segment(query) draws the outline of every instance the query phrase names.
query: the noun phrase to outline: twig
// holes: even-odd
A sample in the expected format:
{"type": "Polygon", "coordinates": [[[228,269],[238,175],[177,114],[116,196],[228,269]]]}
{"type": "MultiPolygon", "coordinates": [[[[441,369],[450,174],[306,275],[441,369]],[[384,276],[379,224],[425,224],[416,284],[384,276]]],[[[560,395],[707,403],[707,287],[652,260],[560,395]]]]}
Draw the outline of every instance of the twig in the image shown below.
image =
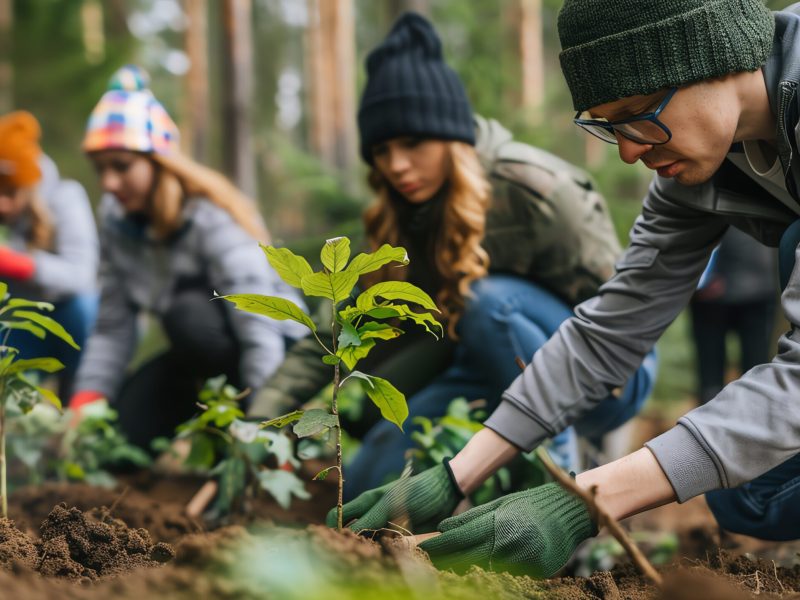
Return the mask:
{"type": "Polygon", "coordinates": [[[777,570],[777,566],[774,560],[771,560],[771,561],[773,565],[774,575],[776,580],[780,586],[783,594],[786,591],[784,586],[780,580],[778,576],[777,570]]]}
{"type": "MultiPolygon", "coordinates": [[[[586,505],[592,517],[598,528],[607,527],[611,534],[623,547],[639,570],[658,587],[662,587],[663,583],[662,578],[636,544],[628,535],[616,519],[612,517],[599,506],[595,499],[597,487],[595,486],[588,492],[577,485],[563,470],[556,466],[543,448],[539,446],[536,450],[537,456],[550,474],[561,486],[581,499],[586,505]]],[[[516,364],[524,371],[526,365],[519,357],[515,357],[516,364]]]]}
{"type": "Polygon", "coordinates": [[[109,517],[111,516],[118,505],[128,492],[130,488],[128,485],[123,490],[117,497],[112,504],[108,510],[109,517]]]}
{"type": "Polygon", "coordinates": [[[658,587],[662,586],[663,582],[662,578],[638,547],[616,520],[607,513],[599,506],[594,497],[596,486],[589,492],[577,486],[572,479],[554,464],[545,450],[540,447],[536,449],[536,454],[547,470],[560,485],[583,500],[598,528],[607,527],[611,534],[623,547],[639,570],[658,587]]]}

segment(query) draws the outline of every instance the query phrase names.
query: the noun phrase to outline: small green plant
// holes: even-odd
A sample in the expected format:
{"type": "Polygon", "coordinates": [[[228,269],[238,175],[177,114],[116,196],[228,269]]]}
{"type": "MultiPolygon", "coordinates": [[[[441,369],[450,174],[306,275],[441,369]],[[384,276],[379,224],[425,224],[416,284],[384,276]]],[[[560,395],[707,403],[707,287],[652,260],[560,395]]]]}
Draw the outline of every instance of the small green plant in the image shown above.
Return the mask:
{"type": "Polygon", "coordinates": [[[27,331],[42,340],[49,333],[64,341],[76,350],[80,349],[71,336],[59,323],[42,313],[54,310],[53,304],[9,297],[7,284],[0,282],[0,330],[6,331],[0,349],[0,501],[2,505],[2,517],[7,518],[6,418],[8,409],[13,407],[26,415],[42,398],[61,410],[61,403],[57,396],[51,391],[39,386],[26,376],[26,371],[35,370],[53,373],[63,369],[64,365],[58,359],[46,357],[21,359],[17,348],[8,346],[9,335],[14,330],[27,331]]]}
{"type": "MultiPolygon", "coordinates": [[[[260,429],[257,423],[243,421],[244,414],[238,403],[247,393],[241,393],[233,386],[226,383],[226,379],[223,375],[208,380],[199,395],[202,412],[177,428],[177,439],[190,440],[190,451],[184,461],[185,466],[213,477],[218,481],[218,491],[211,509],[213,518],[229,514],[237,506],[241,506],[246,495],[260,489],[270,493],[283,508],[289,508],[292,496],[304,499],[310,498],[302,482],[287,466],[293,468],[300,465],[294,457],[291,440],[286,436],[260,429]],[[266,467],[271,459],[275,468],[266,467]]],[[[167,449],[170,441],[162,439],[154,444],[155,449],[167,449]]]]}
{"type": "MultiPolygon", "coordinates": [[[[152,463],[148,454],[139,448],[130,444],[117,425],[117,413],[103,400],[85,406],[81,411],[79,421],[71,425],[74,417],[70,411],[61,413],[49,404],[42,403],[35,406],[24,419],[13,418],[21,413],[13,406],[8,406],[9,425],[7,435],[9,465],[17,464],[24,467],[28,485],[36,485],[48,480],[69,481],[79,481],[102,487],[113,487],[117,482],[107,468],[124,464],[145,467],[152,463]]],[[[17,473],[16,479],[10,474],[9,486],[19,481],[21,473],[17,473]]]]}
{"type": "Polygon", "coordinates": [[[315,272],[305,259],[284,248],[261,246],[270,264],[286,283],[303,291],[306,295],[325,298],[332,303],[331,338],[328,345],[320,339],[315,322],[294,303],[283,298],[253,294],[228,295],[219,297],[235,304],[235,308],[281,320],[293,320],[309,328],[325,352],[322,362],[333,367],[334,373],[330,413],[323,409],[298,410],[265,422],[263,426],[283,427],[292,423],[294,433],[299,437],[313,436],[334,429],[336,437],[336,464],[318,473],[314,479],[324,479],[331,470],[338,471],[338,529],[342,527],[342,496],[343,484],[341,430],[338,406],[339,388],[350,380],[358,381],[366,394],[379,409],[383,417],[401,428],[409,413],[405,397],[387,380],[354,370],[357,362],[367,356],[378,340],[391,340],[404,332],[393,324],[397,321],[413,321],[437,337],[442,333],[441,325],[430,312],[416,312],[408,304],[416,305],[426,311],[439,312],[431,297],[419,288],[407,282],[389,281],[376,284],[352,298],[353,291],[360,277],[391,263],[407,265],[409,261],[405,249],[384,245],[373,253],[360,253],[350,261],[350,241],[345,236],[326,240],[321,252],[322,270],[315,272]],[[350,371],[347,377],[341,378],[341,363],[350,371]]]}
{"type": "Polygon", "coordinates": [[[140,448],[129,443],[117,425],[118,413],[105,401],[97,401],[84,406],[80,413],[80,419],[76,425],[67,428],[61,440],[61,446],[58,458],[54,462],[55,476],[62,481],[81,481],[93,485],[104,487],[113,487],[117,481],[106,468],[121,465],[132,465],[143,468],[151,465],[152,461],[148,453],[140,448]]]}

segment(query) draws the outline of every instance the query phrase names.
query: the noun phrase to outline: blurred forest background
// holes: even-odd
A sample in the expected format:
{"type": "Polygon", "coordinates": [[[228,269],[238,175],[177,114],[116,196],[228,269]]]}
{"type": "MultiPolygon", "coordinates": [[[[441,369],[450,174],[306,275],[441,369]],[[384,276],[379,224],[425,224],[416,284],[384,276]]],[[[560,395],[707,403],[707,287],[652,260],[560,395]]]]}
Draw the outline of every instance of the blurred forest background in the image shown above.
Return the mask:
{"type": "MultiPolygon", "coordinates": [[[[616,156],[616,148],[585,134],[572,124],[572,104],[559,69],[556,24],[559,0],[0,0],[0,114],[19,108],[33,112],[43,124],[45,151],[53,157],[64,175],[83,182],[95,203],[100,194],[89,164],[78,149],[87,117],[106,87],[109,76],[124,63],[135,62],[150,71],[153,93],[163,102],[181,128],[184,149],[199,160],[226,173],[258,202],[276,242],[303,252],[319,247],[320,240],[337,234],[360,238],[360,213],[370,199],[357,151],[356,113],[365,56],[387,33],[395,17],[409,9],[428,15],[442,36],[446,60],[460,74],[476,112],[499,120],[521,140],[538,145],[590,170],[609,203],[620,239],[624,244],[651,176],[646,167],[625,165],[616,156]]],[[[662,410],[675,401],[686,401],[694,389],[693,355],[685,316],[680,316],[660,344],[661,368],[654,405],[662,410]]],[[[791,2],[774,0],[766,3],[775,10],[791,2]]]]}

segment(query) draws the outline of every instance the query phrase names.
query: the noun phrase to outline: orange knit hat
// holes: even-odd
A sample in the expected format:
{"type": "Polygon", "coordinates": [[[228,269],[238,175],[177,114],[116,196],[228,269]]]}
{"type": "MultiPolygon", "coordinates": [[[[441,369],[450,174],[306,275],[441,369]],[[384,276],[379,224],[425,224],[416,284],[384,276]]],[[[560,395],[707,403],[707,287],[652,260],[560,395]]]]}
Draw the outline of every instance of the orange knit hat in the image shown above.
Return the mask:
{"type": "Polygon", "coordinates": [[[16,111],[0,117],[0,183],[17,187],[26,187],[38,183],[41,178],[41,172],[37,162],[42,152],[39,143],[41,132],[40,125],[33,115],[24,111],[16,111]]]}

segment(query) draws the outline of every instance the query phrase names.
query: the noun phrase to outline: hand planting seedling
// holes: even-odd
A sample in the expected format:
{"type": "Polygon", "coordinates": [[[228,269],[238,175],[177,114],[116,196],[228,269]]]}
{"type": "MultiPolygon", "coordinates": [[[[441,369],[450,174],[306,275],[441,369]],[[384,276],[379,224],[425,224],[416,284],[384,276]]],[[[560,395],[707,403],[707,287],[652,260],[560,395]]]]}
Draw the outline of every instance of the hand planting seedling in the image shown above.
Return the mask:
{"type": "MultiPolygon", "coordinates": [[[[301,480],[292,472],[281,468],[287,464],[294,467],[300,466],[294,457],[291,442],[287,436],[261,430],[257,424],[243,421],[244,414],[239,407],[239,401],[245,395],[227,383],[224,375],[207,381],[199,396],[202,412],[177,428],[177,438],[191,441],[191,450],[184,461],[185,466],[207,474],[218,481],[216,497],[211,510],[213,517],[225,516],[242,503],[247,493],[254,493],[260,489],[270,493],[284,510],[289,507],[293,495],[304,500],[310,497],[301,480]],[[265,464],[273,457],[276,468],[268,468],[265,464]]],[[[170,442],[162,438],[153,444],[155,449],[166,449],[170,442]]]]}
{"type": "Polygon", "coordinates": [[[268,316],[280,320],[292,320],[307,326],[327,354],[321,360],[334,368],[331,412],[322,409],[298,410],[265,422],[263,426],[283,427],[292,423],[294,433],[302,438],[335,429],[337,463],[317,474],[314,479],[323,479],[332,470],[338,471],[337,525],[342,528],[343,484],[341,430],[337,400],[340,387],[350,380],[358,381],[366,394],[379,409],[383,417],[401,428],[409,412],[403,394],[386,380],[354,370],[358,361],[366,357],[378,340],[388,340],[398,337],[403,331],[387,321],[413,321],[438,338],[443,328],[430,312],[417,312],[409,307],[409,303],[428,311],[439,312],[430,295],[408,282],[390,281],[378,283],[352,298],[352,294],[360,277],[391,263],[407,265],[409,261],[405,249],[384,244],[376,252],[357,254],[350,263],[350,241],[346,236],[327,240],[321,251],[322,270],[314,272],[306,260],[287,249],[262,246],[269,263],[286,283],[302,290],[306,295],[325,298],[333,304],[330,346],[320,339],[314,321],[294,303],[283,298],[253,294],[226,295],[220,297],[234,304],[237,309],[268,316]],[[351,372],[341,379],[341,363],[351,372]]]}
{"type": "Polygon", "coordinates": [[[6,416],[9,409],[26,415],[42,398],[61,410],[61,403],[58,397],[51,391],[39,386],[26,377],[25,371],[36,370],[53,373],[63,369],[64,365],[55,358],[35,358],[21,359],[17,348],[12,347],[7,344],[10,333],[15,330],[27,331],[42,340],[49,333],[64,341],[76,350],[80,349],[71,336],[59,323],[42,313],[54,309],[52,304],[9,297],[7,284],[0,282],[0,330],[5,330],[2,347],[0,345],[0,501],[2,505],[2,517],[7,518],[6,416]]]}

